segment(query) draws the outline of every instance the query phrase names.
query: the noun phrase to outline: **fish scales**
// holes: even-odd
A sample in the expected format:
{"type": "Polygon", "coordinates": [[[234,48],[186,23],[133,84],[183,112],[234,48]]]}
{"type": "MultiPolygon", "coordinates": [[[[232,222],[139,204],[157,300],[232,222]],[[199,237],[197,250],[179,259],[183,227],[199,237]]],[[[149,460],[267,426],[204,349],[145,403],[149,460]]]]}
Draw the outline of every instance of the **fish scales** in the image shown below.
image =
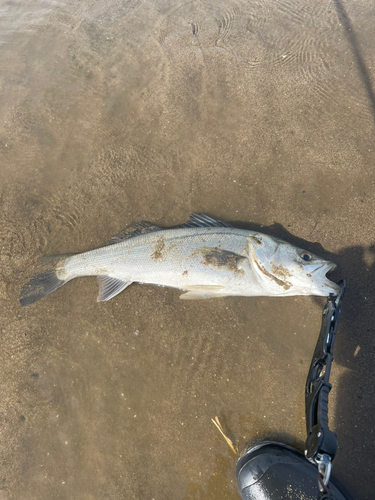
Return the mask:
{"type": "Polygon", "coordinates": [[[247,253],[250,232],[241,230],[231,231],[225,228],[184,228],[173,230],[165,230],[139,236],[124,241],[111,246],[95,250],[69,258],[65,265],[66,276],[74,276],[106,274],[116,276],[126,281],[139,282],[181,288],[185,286],[201,285],[236,286],[239,280],[256,280],[256,274],[252,269],[253,262],[249,259],[247,266],[243,264],[242,273],[229,264],[217,262],[206,257],[211,255],[207,249],[218,249],[248,258],[247,253]]]}

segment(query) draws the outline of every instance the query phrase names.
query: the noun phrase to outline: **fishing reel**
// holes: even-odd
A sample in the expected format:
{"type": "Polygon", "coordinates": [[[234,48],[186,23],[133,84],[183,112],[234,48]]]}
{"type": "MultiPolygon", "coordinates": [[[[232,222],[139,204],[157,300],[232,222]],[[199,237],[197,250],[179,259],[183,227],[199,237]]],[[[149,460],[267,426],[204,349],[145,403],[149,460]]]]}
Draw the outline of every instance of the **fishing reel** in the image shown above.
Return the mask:
{"type": "Polygon", "coordinates": [[[345,292],[346,284],[344,280],[339,283],[341,290],[337,297],[330,295],[323,311],[321,329],[307,377],[305,393],[305,404],[307,437],[304,449],[304,455],[293,448],[281,443],[272,441],[264,441],[249,448],[242,457],[238,460],[236,469],[237,483],[242,500],[298,500],[302,499],[311,500],[348,500],[330,478],[333,460],[337,450],[337,436],[328,428],[328,395],[332,387],[329,380],[333,357],[332,353],[340,311],[341,302],[345,292]]]}

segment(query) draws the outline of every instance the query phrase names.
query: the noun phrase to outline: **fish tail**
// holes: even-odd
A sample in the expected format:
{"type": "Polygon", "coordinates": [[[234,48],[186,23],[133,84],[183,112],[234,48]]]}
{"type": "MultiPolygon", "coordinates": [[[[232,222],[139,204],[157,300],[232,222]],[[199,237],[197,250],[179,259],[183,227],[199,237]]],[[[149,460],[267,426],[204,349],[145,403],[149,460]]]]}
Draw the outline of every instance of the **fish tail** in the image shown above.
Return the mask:
{"type": "Polygon", "coordinates": [[[39,261],[46,270],[42,273],[32,277],[30,281],[23,287],[20,293],[20,303],[22,307],[33,304],[62,286],[69,281],[72,277],[67,276],[65,272],[65,261],[74,254],[67,254],[63,255],[59,255],[44,257],[39,261]]]}

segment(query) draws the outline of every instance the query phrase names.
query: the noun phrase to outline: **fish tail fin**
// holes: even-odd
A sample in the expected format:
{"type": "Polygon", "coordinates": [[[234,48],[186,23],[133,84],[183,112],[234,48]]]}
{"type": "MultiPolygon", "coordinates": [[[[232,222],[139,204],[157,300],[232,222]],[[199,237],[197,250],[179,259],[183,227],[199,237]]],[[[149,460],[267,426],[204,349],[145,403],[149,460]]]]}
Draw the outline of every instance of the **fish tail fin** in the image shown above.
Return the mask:
{"type": "Polygon", "coordinates": [[[40,261],[41,264],[46,270],[42,273],[32,277],[28,283],[22,288],[19,299],[22,307],[33,304],[62,286],[73,278],[64,276],[64,267],[66,260],[74,254],[66,254],[64,255],[58,255],[43,257],[40,261]]]}

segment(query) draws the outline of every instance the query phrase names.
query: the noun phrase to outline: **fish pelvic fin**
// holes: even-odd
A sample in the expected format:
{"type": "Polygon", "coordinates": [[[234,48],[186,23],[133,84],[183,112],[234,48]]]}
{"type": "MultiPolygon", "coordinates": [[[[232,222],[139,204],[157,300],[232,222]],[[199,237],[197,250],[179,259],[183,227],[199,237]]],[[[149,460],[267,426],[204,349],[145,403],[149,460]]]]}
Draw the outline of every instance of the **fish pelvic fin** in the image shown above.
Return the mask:
{"type": "Polygon", "coordinates": [[[181,295],[180,294],[180,299],[185,300],[199,300],[219,297],[223,297],[228,296],[223,286],[207,285],[198,285],[196,286],[190,286],[183,289],[187,292],[181,295]]]}
{"type": "Polygon", "coordinates": [[[107,275],[99,275],[98,277],[99,293],[97,298],[97,302],[110,300],[121,292],[132,283],[130,282],[126,282],[116,278],[113,278],[107,275]]]}
{"type": "Polygon", "coordinates": [[[19,299],[22,307],[33,304],[59,288],[73,278],[68,277],[64,277],[64,269],[65,261],[74,254],[65,254],[43,257],[40,261],[41,265],[47,270],[42,273],[32,277],[28,283],[22,288],[19,299]]]}

